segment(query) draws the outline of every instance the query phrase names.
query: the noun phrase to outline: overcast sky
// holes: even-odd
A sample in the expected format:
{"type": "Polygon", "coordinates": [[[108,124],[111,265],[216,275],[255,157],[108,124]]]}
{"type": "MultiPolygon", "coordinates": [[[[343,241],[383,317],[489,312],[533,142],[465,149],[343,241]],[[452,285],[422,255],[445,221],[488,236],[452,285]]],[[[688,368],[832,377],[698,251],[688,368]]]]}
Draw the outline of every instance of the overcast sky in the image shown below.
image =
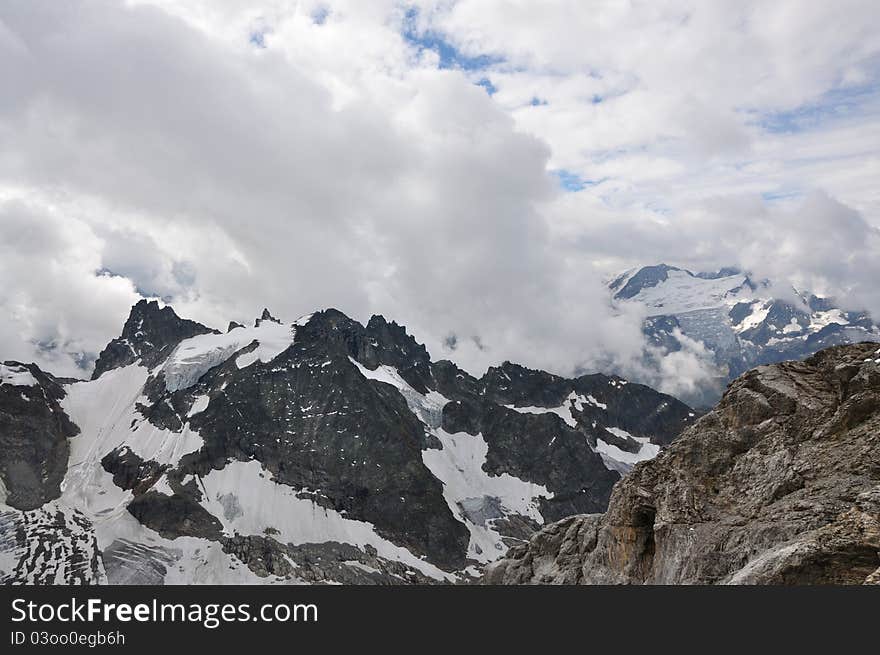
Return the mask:
{"type": "MultiPolygon", "coordinates": [[[[880,15],[875,0],[548,2],[465,0],[457,2],[234,2],[165,0],[128,2],[6,1],[0,7],[0,359],[35,360],[57,374],[85,375],[80,367],[118,333],[131,305],[143,296],[167,298],[180,314],[217,327],[254,318],[265,305],[285,321],[331,305],[362,321],[377,312],[406,324],[437,358],[451,357],[476,374],[506,358],[565,374],[580,368],[632,368],[644,350],[637,315],[610,312],[602,279],[633,265],[666,262],[704,271],[734,265],[880,313],[880,15]]],[[[700,351],[695,349],[666,362],[667,390],[698,373],[700,351]]]]}

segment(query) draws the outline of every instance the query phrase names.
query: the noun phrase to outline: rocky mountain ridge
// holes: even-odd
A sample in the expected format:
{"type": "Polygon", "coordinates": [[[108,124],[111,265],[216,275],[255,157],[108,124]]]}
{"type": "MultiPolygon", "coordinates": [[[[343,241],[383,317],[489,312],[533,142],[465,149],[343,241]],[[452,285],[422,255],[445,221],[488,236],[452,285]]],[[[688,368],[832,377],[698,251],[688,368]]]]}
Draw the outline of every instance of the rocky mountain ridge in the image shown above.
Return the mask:
{"type": "Polygon", "coordinates": [[[0,438],[15,446],[1,451],[0,574],[6,582],[223,583],[240,581],[409,583],[466,579],[545,523],[573,514],[605,510],[613,484],[638,461],[653,456],[696,417],[687,406],[670,397],[614,376],[589,375],[569,380],[506,362],[476,379],[446,360],[435,362],[403,327],[374,315],[365,326],[330,308],[285,325],[266,311],[249,327],[232,322],[225,333],[178,317],[171,308],[143,300],[134,307],[120,334],[100,355],[91,381],[56,380],[33,366],[6,361],[0,391],[0,438]]]}

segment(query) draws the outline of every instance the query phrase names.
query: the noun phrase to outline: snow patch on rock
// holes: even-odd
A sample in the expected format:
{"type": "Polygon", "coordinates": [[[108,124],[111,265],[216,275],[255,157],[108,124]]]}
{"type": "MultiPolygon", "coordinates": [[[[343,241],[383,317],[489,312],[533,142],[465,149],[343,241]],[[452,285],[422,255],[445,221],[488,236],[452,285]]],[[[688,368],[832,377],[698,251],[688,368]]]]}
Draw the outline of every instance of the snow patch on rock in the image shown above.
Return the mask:
{"type": "Polygon", "coordinates": [[[0,364],[0,384],[6,384],[12,386],[36,386],[38,382],[28,369],[22,365],[10,365],[0,364]]]}
{"type": "Polygon", "coordinates": [[[245,462],[233,461],[220,470],[214,470],[200,479],[204,494],[203,506],[220,520],[228,534],[263,534],[268,529],[277,530],[277,539],[284,543],[300,544],[333,541],[351,544],[362,548],[367,545],[373,546],[380,556],[406,564],[435,579],[452,579],[450,575],[421,559],[405,548],[396,545],[379,536],[371,523],[346,518],[336,511],[322,507],[313,501],[298,497],[298,491],[289,486],[275,482],[271,473],[263,469],[258,461],[245,462]],[[233,504],[237,511],[228,511],[233,504]]]}
{"type": "Polygon", "coordinates": [[[607,468],[611,470],[618,470],[631,468],[636,463],[652,459],[660,452],[660,446],[650,442],[649,438],[632,436],[629,432],[617,427],[606,427],[605,430],[611,434],[623,438],[630,438],[642,444],[637,454],[625,451],[612,444],[608,443],[598,437],[595,449],[602,456],[607,468]],[[607,462],[608,458],[614,462],[607,462]]]}
{"type": "Polygon", "coordinates": [[[427,449],[421,452],[424,465],[443,483],[443,495],[453,515],[466,525],[470,533],[468,556],[482,562],[492,561],[505,552],[507,548],[500,535],[491,527],[491,518],[482,523],[474,521],[474,501],[487,498],[496,499],[506,514],[514,513],[529,517],[539,524],[545,523],[535,500],[540,497],[552,498],[554,494],[542,485],[525,481],[505,473],[500,476],[492,476],[483,470],[488,451],[488,445],[481,434],[473,435],[462,433],[449,434],[440,428],[433,432],[443,445],[442,449],[427,449]]]}
{"type": "Polygon", "coordinates": [[[606,410],[607,405],[597,401],[592,395],[585,397],[572,391],[563,402],[563,404],[557,407],[524,406],[504,405],[509,409],[511,409],[520,413],[539,414],[552,413],[560,416],[566,424],[573,428],[577,428],[577,422],[572,413],[572,408],[582,412],[585,404],[589,404],[606,410]]]}
{"type": "Polygon", "coordinates": [[[410,410],[416,415],[419,420],[430,428],[439,428],[441,424],[442,409],[450,400],[437,391],[429,390],[427,394],[421,394],[409,385],[395,368],[387,365],[381,365],[374,370],[368,369],[349,356],[350,360],[366,378],[389,384],[397,388],[404,397],[410,410]]]}
{"type": "Polygon", "coordinates": [[[257,345],[255,349],[238,357],[236,361],[237,368],[244,368],[258,361],[265,363],[271,361],[293,343],[295,332],[295,326],[281,324],[270,321],[262,321],[257,327],[238,327],[224,334],[207,334],[195,336],[180,342],[161,369],[164,373],[166,389],[172,392],[192,386],[206,373],[212,368],[226,361],[234,354],[256,341],[257,345]]]}

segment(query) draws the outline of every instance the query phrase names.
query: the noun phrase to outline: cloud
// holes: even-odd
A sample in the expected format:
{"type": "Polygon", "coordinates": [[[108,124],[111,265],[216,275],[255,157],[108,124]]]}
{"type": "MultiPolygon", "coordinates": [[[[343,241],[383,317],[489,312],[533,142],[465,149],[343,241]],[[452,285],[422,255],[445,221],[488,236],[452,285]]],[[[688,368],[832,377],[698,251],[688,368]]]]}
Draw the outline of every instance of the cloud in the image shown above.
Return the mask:
{"type": "Polygon", "coordinates": [[[103,244],[87,224],[73,217],[57,214],[39,206],[33,207],[17,199],[0,202],[0,304],[3,314],[0,324],[0,342],[3,346],[2,359],[22,359],[36,362],[58,375],[83,376],[91,365],[93,355],[109,334],[119,330],[118,318],[138,299],[130,280],[95,274],[100,266],[99,254],[103,244]]]}
{"type": "Polygon", "coordinates": [[[677,396],[690,398],[711,397],[711,393],[705,393],[711,389],[718,389],[725,377],[725,371],[720,370],[714,359],[715,355],[701,343],[684,335],[679,328],[675,328],[671,335],[680,343],[680,350],[669,352],[659,348],[649,347],[646,351],[646,357],[641,367],[632,371],[632,375],[667,393],[677,396]]]}
{"type": "Polygon", "coordinates": [[[644,3],[623,11],[618,3],[559,3],[542,7],[507,2],[231,2],[140,0],[133,2],[6,3],[0,11],[0,229],[1,235],[0,356],[39,361],[60,373],[75,374],[119,329],[129,305],[141,295],[163,297],[181,313],[214,326],[251,319],[265,305],[287,319],[332,305],[362,320],[379,311],[408,325],[436,357],[450,357],[476,373],[507,358],[565,374],[600,368],[631,372],[668,389],[685,389],[712,374],[697,346],[643,369],[651,355],[640,332],[641,315],[611,308],[602,280],[617,269],[664,260],[704,269],[738,264],[783,281],[844,295],[853,303],[880,309],[871,281],[877,277],[877,157],[870,138],[880,131],[877,67],[880,31],[868,2],[832,9],[800,3],[644,3]]]}
{"type": "Polygon", "coordinates": [[[879,206],[869,180],[876,167],[876,141],[870,138],[880,127],[880,18],[870,1],[854,0],[837,4],[778,2],[701,3],[674,1],[622,5],[614,2],[556,2],[531,5],[500,0],[464,0],[437,6],[431,15],[433,29],[441,31],[466,54],[484,53],[502,58],[503,63],[483,72],[497,90],[494,99],[514,115],[518,127],[545,140],[552,148],[551,166],[590,180],[605,180],[604,188],[588,188],[587,192],[622,208],[649,207],[661,198],[665,208],[719,194],[777,192],[793,187],[825,189],[846,204],[877,216],[879,206]]]}

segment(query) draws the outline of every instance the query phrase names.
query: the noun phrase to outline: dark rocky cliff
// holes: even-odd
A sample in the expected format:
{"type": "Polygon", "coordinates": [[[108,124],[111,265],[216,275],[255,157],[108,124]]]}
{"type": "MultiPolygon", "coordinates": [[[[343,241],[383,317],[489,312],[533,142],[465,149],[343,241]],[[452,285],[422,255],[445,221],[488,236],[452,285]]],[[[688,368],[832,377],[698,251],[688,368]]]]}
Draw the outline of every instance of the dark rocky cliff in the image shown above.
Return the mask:
{"type": "Polygon", "coordinates": [[[5,503],[11,507],[24,510],[35,509],[60,495],[60,484],[67,470],[69,448],[67,439],[79,433],[79,428],[72,423],[59,404],[66,394],[61,383],[34,364],[7,361],[0,364],[6,374],[0,382],[0,480],[4,485],[6,496],[5,503]]]}

